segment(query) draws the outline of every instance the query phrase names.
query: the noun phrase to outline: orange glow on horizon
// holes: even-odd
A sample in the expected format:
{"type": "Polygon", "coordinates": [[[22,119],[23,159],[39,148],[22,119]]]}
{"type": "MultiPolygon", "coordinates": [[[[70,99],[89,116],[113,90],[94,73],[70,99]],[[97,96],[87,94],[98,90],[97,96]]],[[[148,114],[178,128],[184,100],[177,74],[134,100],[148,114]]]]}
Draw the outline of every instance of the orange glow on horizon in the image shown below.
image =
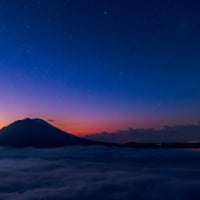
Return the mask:
{"type": "Polygon", "coordinates": [[[71,123],[67,124],[63,122],[63,123],[60,122],[50,123],[54,126],[62,130],[78,136],[81,136],[93,134],[104,132],[114,132],[120,130],[126,130],[129,128],[158,128],[162,127],[162,125],[158,125],[152,126],[152,123],[145,123],[139,122],[136,124],[137,123],[132,123],[129,121],[125,122],[127,121],[122,122],[120,121],[111,121],[109,122],[95,122],[97,123],[91,122],[92,123],[87,122],[75,123],[71,123]],[[132,125],[135,124],[135,126],[132,125]]]}
{"type": "Polygon", "coordinates": [[[90,123],[73,123],[69,124],[61,123],[53,123],[51,124],[62,130],[78,136],[81,136],[91,134],[99,133],[105,131],[116,131],[117,129],[115,125],[109,124],[94,123],[88,124],[90,123]]]}
{"type": "MultiPolygon", "coordinates": [[[[79,122],[71,121],[66,123],[65,121],[59,120],[50,122],[46,121],[52,125],[64,131],[78,136],[82,136],[86,135],[99,133],[104,132],[114,132],[120,130],[126,130],[129,128],[162,128],[164,124],[165,126],[166,124],[170,125],[174,125],[173,124],[171,120],[163,120],[167,123],[163,123],[163,121],[150,120],[144,120],[144,121],[137,119],[139,120],[132,120],[124,121],[120,120],[100,121],[83,121],[79,122]]],[[[0,119],[0,129],[7,126],[17,120],[0,119]]],[[[185,121],[180,121],[176,123],[179,124],[187,124],[187,122],[185,121]]]]}

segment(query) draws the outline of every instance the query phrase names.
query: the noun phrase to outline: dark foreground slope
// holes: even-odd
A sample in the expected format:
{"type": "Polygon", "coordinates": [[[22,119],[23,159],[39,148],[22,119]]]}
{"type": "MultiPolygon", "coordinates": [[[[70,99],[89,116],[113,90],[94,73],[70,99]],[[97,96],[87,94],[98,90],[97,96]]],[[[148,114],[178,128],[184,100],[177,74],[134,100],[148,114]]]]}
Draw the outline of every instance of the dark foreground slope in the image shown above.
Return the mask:
{"type": "Polygon", "coordinates": [[[88,140],[80,138],[65,132],[51,125],[45,121],[40,119],[31,119],[27,118],[27,119],[17,121],[4,128],[0,130],[0,145],[5,146],[25,147],[29,146],[34,147],[46,148],[51,147],[56,147],[70,145],[88,145],[92,144],[92,142],[88,140]]]}

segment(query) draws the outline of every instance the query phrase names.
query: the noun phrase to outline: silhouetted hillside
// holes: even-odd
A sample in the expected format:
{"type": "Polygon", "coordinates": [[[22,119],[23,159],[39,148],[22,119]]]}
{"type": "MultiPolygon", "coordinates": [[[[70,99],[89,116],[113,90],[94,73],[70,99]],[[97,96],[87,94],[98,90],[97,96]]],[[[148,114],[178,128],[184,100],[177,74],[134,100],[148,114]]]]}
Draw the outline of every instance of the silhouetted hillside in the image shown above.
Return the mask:
{"type": "Polygon", "coordinates": [[[0,130],[0,145],[9,146],[24,147],[28,146],[37,147],[56,147],[68,145],[84,145],[91,144],[93,143],[88,140],[84,139],[82,139],[71,134],[65,132],[51,125],[45,121],[41,119],[31,119],[27,118],[27,119],[17,121],[4,128],[0,130]]]}

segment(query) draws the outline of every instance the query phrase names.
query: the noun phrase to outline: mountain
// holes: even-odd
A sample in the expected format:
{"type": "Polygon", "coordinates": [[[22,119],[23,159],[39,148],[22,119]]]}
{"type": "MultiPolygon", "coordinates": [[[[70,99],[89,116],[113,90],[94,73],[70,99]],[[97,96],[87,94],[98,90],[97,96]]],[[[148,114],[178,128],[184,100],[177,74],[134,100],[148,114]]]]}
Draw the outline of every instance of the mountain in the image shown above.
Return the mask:
{"type": "Polygon", "coordinates": [[[25,147],[29,146],[42,148],[55,147],[70,145],[88,145],[93,144],[93,142],[89,140],[80,138],[78,137],[63,131],[51,125],[45,121],[41,119],[33,119],[27,118],[23,120],[21,120],[15,121],[15,122],[0,130],[0,145],[5,146],[25,147]]]}

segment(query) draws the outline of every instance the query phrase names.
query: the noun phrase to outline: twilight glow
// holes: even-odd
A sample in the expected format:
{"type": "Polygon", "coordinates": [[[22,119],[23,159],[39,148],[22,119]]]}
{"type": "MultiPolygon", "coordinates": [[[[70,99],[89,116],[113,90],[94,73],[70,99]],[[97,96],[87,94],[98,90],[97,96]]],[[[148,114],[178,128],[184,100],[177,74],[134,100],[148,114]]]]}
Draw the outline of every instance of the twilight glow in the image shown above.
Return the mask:
{"type": "Polygon", "coordinates": [[[43,118],[60,128],[77,135],[94,133],[104,131],[113,131],[130,127],[135,128],[160,127],[164,125],[184,124],[197,123],[200,119],[200,66],[199,54],[200,50],[200,13],[195,1],[189,5],[184,2],[172,1],[137,1],[119,0],[111,1],[103,0],[99,1],[63,0],[51,1],[43,0],[37,1],[33,0],[25,1],[8,0],[0,2],[0,97],[0,128],[18,119],[29,117],[43,118]]]}

